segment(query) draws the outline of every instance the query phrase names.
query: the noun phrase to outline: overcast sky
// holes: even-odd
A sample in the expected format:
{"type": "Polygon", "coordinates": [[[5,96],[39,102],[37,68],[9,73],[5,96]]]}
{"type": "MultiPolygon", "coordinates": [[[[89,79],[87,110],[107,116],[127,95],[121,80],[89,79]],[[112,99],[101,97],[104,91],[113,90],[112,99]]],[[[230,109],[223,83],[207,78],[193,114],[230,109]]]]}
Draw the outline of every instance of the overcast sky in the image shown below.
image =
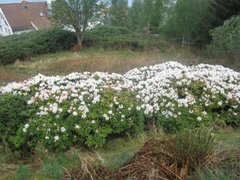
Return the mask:
{"type": "MultiPolygon", "coordinates": [[[[0,4],[3,3],[14,3],[22,1],[20,0],[0,0],[0,4]]],[[[47,1],[45,0],[26,0],[29,1],[33,2],[36,1],[34,2],[39,1],[47,1]]],[[[130,6],[132,2],[132,0],[128,0],[129,4],[130,6]]]]}

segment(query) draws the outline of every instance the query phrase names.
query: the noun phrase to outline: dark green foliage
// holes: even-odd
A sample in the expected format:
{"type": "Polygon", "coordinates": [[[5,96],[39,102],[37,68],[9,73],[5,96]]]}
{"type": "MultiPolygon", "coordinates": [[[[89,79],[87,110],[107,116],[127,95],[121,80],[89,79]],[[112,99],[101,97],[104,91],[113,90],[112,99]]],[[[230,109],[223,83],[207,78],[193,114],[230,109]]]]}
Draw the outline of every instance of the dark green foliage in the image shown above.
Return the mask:
{"type": "Polygon", "coordinates": [[[86,33],[86,36],[82,44],[86,47],[98,48],[111,49],[129,49],[134,50],[153,49],[159,49],[163,51],[165,50],[168,45],[168,44],[163,38],[159,36],[138,34],[132,33],[127,29],[126,28],[122,28],[109,26],[105,26],[101,27],[98,27],[91,30],[86,33]]]}
{"type": "Polygon", "coordinates": [[[223,24],[225,20],[229,19],[231,16],[236,15],[240,15],[240,1],[238,0],[213,0],[212,2],[211,0],[211,5],[210,10],[213,16],[211,20],[212,26],[213,28],[223,24]]]}
{"type": "Polygon", "coordinates": [[[224,25],[218,27],[211,31],[212,41],[211,45],[210,46],[210,50],[214,52],[215,53],[225,53],[238,56],[239,54],[240,56],[240,16],[235,16],[237,17],[233,17],[228,20],[224,22],[224,25]]]}
{"type": "Polygon", "coordinates": [[[146,27],[144,27],[147,32],[150,28],[150,23],[152,16],[152,12],[154,11],[152,11],[154,4],[152,3],[155,3],[151,0],[143,0],[143,6],[144,12],[143,16],[145,17],[141,17],[144,21],[144,26],[146,27]]]}
{"type": "Polygon", "coordinates": [[[125,27],[125,29],[128,25],[128,1],[126,0],[111,0],[111,4],[110,13],[110,23],[112,26],[125,27]]]}
{"type": "Polygon", "coordinates": [[[144,5],[142,0],[134,0],[132,6],[130,10],[130,27],[133,31],[138,32],[143,32],[145,28],[144,25],[145,27],[143,15],[144,15],[144,5]]]}
{"type": "Polygon", "coordinates": [[[202,47],[211,42],[211,37],[209,32],[216,27],[222,25],[224,21],[228,19],[234,15],[239,15],[240,11],[240,0],[179,0],[176,4],[173,12],[165,25],[161,30],[170,37],[176,40],[181,41],[183,45],[189,43],[202,47]]]}
{"type": "MultiPolygon", "coordinates": [[[[140,103],[135,99],[133,94],[129,92],[117,92],[110,90],[105,90],[102,94],[101,101],[90,106],[88,116],[84,119],[78,116],[74,116],[68,113],[65,113],[57,119],[54,115],[32,117],[27,123],[28,127],[26,129],[26,124],[15,124],[15,129],[14,146],[20,149],[26,147],[33,150],[39,142],[44,145],[47,149],[57,151],[67,150],[72,146],[86,145],[87,147],[98,148],[103,146],[108,138],[117,135],[123,135],[127,133],[135,134],[144,130],[144,120],[143,113],[137,111],[135,107],[140,103]],[[105,115],[109,114],[109,104],[113,104],[114,97],[118,99],[119,103],[124,107],[120,110],[118,106],[113,106],[111,110],[112,112],[111,120],[105,120],[103,116],[103,112],[105,115]],[[77,129],[75,125],[79,126],[77,129]]],[[[62,111],[67,112],[68,108],[66,108],[62,111]]]]}
{"type": "Polygon", "coordinates": [[[92,29],[88,31],[89,34],[93,34],[97,36],[115,36],[127,34],[129,34],[132,32],[129,29],[121,27],[111,26],[99,26],[97,27],[92,29]]]}
{"type": "Polygon", "coordinates": [[[170,17],[168,21],[162,29],[163,32],[169,37],[178,41],[182,42],[182,46],[183,45],[187,43],[191,43],[196,45],[201,46],[210,41],[209,32],[211,26],[210,23],[210,18],[211,18],[209,10],[210,6],[210,0],[180,0],[182,1],[177,1],[175,8],[172,15],[170,17]]]}
{"type": "Polygon", "coordinates": [[[165,12],[164,5],[164,0],[134,0],[132,6],[129,11],[129,17],[130,19],[129,28],[135,32],[139,32],[143,33],[144,32],[157,33],[160,27],[163,22],[164,12],[165,12]]]}
{"type": "Polygon", "coordinates": [[[39,54],[48,53],[52,53],[65,50],[69,50],[72,46],[76,44],[76,38],[74,33],[67,31],[59,29],[50,29],[52,30],[36,31],[35,31],[18,35],[14,35],[5,37],[0,39],[0,64],[4,65],[13,63],[18,59],[22,60],[39,54]]]}
{"type": "Polygon", "coordinates": [[[0,98],[0,142],[9,147],[13,146],[13,140],[12,138],[16,135],[17,131],[21,125],[28,122],[29,118],[35,113],[35,111],[33,107],[27,105],[27,97],[23,96],[5,95],[1,95],[0,98]]]}
{"type": "Polygon", "coordinates": [[[164,4],[163,0],[155,0],[153,4],[152,13],[151,11],[150,27],[149,27],[151,32],[153,33],[157,33],[160,27],[160,25],[163,21],[164,8],[164,4]]]}

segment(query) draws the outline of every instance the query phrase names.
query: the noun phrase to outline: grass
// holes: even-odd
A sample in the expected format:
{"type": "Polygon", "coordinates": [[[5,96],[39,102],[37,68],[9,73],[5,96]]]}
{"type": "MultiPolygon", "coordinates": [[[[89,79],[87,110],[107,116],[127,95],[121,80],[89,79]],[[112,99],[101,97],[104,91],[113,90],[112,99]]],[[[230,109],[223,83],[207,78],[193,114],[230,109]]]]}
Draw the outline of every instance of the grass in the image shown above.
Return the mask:
{"type": "Polygon", "coordinates": [[[221,148],[223,149],[227,149],[240,148],[240,129],[228,129],[226,130],[219,130],[216,134],[216,139],[219,141],[221,141],[221,148]]]}
{"type": "MultiPolygon", "coordinates": [[[[145,142],[153,136],[143,133],[136,137],[126,137],[109,140],[105,146],[97,151],[93,150],[85,149],[72,149],[64,153],[55,153],[47,152],[44,148],[40,147],[36,150],[35,155],[27,161],[22,161],[12,160],[10,161],[6,160],[10,157],[4,157],[4,154],[1,155],[0,171],[5,179],[21,179],[28,176],[30,180],[31,179],[35,179],[39,180],[44,179],[61,179],[63,175],[64,171],[63,167],[69,170],[69,169],[73,168],[73,165],[77,157],[85,158],[90,157],[100,161],[112,172],[121,167],[129,160],[133,157],[136,152],[145,144],[145,142]]],[[[219,130],[215,132],[215,138],[219,141],[221,141],[221,145],[219,150],[238,148],[240,148],[240,129],[230,130],[219,130]]],[[[220,175],[216,176],[216,169],[205,168],[207,169],[197,171],[197,174],[194,175],[202,179],[214,179],[215,176],[227,179],[233,175],[235,169],[219,170],[219,174],[220,175]],[[232,174],[228,174],[231,172],[232,174]]],[[[166,136],[162,134],[157,136],[161,138],[166,136]]]]}
{"type": "Polygon", "coordinates": [[[236,65],[231,63],[227,63],[226,59],[222,58],[210,59],[201,55],[201,52],[194,51],[190,48],[179,49],[173,45],[168,49],[163,52],[159,50],[140,51],[122,50],[114,50],[92,49],[83,49],[79,52],[63,52],[52,54],[48,54],[32,58],[31,60],[27,61],[18,61],[14,64],[5,66],[0,66],[0,87],[1,84],[15,81],[19,81],[27,79],[40,73],[46,75],[66,75],[73,72],[79,72],[88,71],[93,72],[97,71],[123,73],[133,68],[156,64],[165,62],[166,61],[179,61],[179,62],[187,65],[192,64],[197,64],[202,62],[206,63],[215,64],[223,64],[230,67],[238,70],[240,69],[239,65],[236,65]]]}
{"type": "Polygon", "coordinates": [[[48,152],[41,146],[37,147],[35,154],[26,161],[17,160],[16,158],[14,161],[14,157],[17,158],[13,153],[12,156],[7,155],[7,153],[5,157],[4,153],[1,153],[0,158],[0,172],[2,172],[2,176],[5,179],[21,179],[28,176],[30,180],[31,179],[62,179],[64,172],[63,167],[68,170],[72,168],[74,163],[79,163],[78,157],[84,158],[89,157],[93,158],[94,162],[100,160],[110,171],[114,171],[120,167],[126,162],[131,159],[134,155],[144,144],[148,138],[144,133],[136,137],[125,137],[109,140],[103,148],[97,151],[88,149],[76,149],[74,148],[64,153],[58,153],[48,152]]]}

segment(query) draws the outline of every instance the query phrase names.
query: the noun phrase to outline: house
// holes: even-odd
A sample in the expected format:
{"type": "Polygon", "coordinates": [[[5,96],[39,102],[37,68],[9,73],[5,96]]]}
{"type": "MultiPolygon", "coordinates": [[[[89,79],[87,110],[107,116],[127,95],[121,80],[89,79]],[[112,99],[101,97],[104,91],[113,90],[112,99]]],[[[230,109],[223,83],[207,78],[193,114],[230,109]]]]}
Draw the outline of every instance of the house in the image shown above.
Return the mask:
{"type": "Polygon", "coordinates": [[[5,36],[13,34],[21,34],[19,33],[35,30],[47,29],[51,27],[51,23],[49,19],[48,18],[48,3],[46,2],[31,2],[23,1],[19,3],[5,4],[0,4],[0,36],[5,36]]]}

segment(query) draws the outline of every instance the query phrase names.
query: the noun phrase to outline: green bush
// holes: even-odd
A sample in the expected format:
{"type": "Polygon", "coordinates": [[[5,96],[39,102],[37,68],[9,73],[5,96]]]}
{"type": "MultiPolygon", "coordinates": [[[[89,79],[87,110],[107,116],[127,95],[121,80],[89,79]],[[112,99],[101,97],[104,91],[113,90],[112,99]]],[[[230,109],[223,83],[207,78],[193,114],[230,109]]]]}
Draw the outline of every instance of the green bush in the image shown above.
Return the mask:
{"type": "Polygon", "coordinates": [[[94,28],[88,31],[91,33],[99,36],[113,36],[120,35],[129,34],[132,32],[126,28],[121,27],[109,26],[101,26],[94,28]]]}
{"type": "Polygon", "coordinates": [[[137,102],[132,94],[128,92],[117,92],[110,90],[106,90],[102,92],[101,101],[93,105],[89,100],[89,111],[87,117],[84,119],[79,116],[74,116],[71,114],[67,113],[68,107],[67,103],[62,105],[63,111],[62,115],[57,118],[53,115],[32,117],[26,124],[16,125],[17,130],[17,134],[14,139],[15,144],[17,148],[25,147],[27,146],[32,149],[36,147],[39,142],[47,148],[51,150],[65,150],[74,145],[82,144],[89,147],[98,148],[104,145],[107,138],[109,138],[113,135],[121,135],[125,133],[132,133],[143,130],[144,126],[144,121],[143,114],[137,112],[135,107],[137,102]],[[114,105],[114,99],[117,99],[122,106],[114,105]],[[109,105],[112,104],[111,110],[109,110],[109,105]]]}
{"type": "Polygon", "coordinates": [[[36,113],[35,109],[32,107],[27,105],[27,98],[29,98],[25,96],[5,95],[1,95],[0,98],[0,142],[6,146],[13,147],[13,138],[15,137],[19,127],[25,123],[27,123],[29,118],[34,114],[36,113]]]}
{"type": "Polygon", "coordinates": [[[210,33],[212,37],[212,42],[210,46],[209,47],[211,51],[218,53],[236,54],[239,55],[240,53],[240,16],[235,16],[225,21],[223,25],[216,28],[210,32],[210,33]]]}
{"type": "Polygon", "coordinates": [[[31,57],[35,55],[46,53],[52,53],[65,50],[69,50],[71,47],[75,45],[77,41],[76,40],[75,34],[71,32],[59,29],[49,29],[51,30],[34,31],[18,35],[14,35],[1,38],[0,41],[0,65],[4,65],[13,63],[18,59],[25,59],[31,57]]]}
{"type": "Polygon", "coordinates": [[[137,34],[131,33],[128,29],[116,27],[108,26],[101,26],[103,27],[98,27],[88,31],[83,41],[83,45],[86,47],[100,48],[109,49],[129,49],[133,50],[154,49],[159,49],[163,51],[167,48],[168,45],[166,41],[164,41],[162,37],[145,34],[137,34]]]}

